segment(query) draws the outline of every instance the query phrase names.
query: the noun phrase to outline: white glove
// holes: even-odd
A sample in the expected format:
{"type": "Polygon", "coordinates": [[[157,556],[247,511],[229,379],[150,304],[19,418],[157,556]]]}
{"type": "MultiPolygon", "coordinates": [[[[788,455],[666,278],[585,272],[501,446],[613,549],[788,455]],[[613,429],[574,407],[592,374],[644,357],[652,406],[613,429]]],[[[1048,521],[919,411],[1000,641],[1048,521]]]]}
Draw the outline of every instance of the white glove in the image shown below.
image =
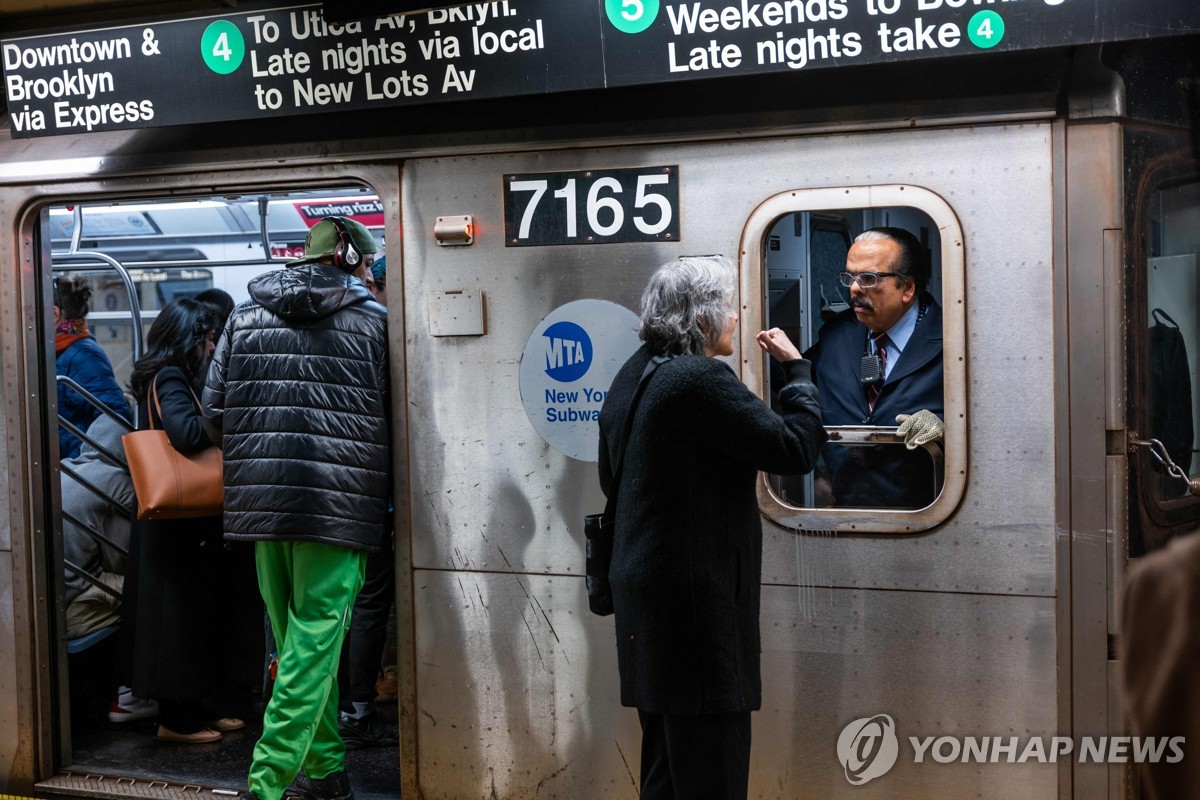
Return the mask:
{"type": "Polygon", "coordinates": [[[900,424],[897,433],[904,436],[906,449],[913,450],[930,442],[939,442],[943,440],[945,427],[944,422],[930,410],[924,409],[911,415],[901,414],[896,417],[896,422],[900,424]]]}

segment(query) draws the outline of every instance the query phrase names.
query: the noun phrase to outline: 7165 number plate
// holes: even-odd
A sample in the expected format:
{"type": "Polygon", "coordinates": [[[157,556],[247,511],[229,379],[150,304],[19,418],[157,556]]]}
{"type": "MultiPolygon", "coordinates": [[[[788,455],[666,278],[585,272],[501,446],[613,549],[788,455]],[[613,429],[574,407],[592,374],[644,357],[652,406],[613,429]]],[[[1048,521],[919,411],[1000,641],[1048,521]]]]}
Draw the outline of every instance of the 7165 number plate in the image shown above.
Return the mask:
{"type": "Polygon", "coordinates": [[[660,241],[672,242],[680,239],[678,165],[622,169],[504,175],[505,246],[532,246],[660,241]]]}

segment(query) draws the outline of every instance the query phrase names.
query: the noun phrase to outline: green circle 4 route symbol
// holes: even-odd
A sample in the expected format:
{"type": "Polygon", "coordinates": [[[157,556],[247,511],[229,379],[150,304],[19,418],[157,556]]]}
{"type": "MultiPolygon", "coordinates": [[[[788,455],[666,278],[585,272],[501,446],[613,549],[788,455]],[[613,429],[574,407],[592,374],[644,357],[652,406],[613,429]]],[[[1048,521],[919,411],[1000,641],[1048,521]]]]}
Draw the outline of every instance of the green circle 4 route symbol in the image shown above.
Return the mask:
{"type": "Polygon", "coordinates": [[[996,11],[982,10],[973,15],[968,24],[968,34],[971,42],[976,46],[982,49],[989,49],[999,44],[1003,38],[1005,31],[1005,24],[1003,18],[996,11]]]}
{"type": "Polygon", "coordinates": [[[218,74],[225,75],[232,73],[239,67],[245,57],[245,44],[243,36],[235,24],[226,20],[218,20],[208,25],[203,34],[201,42],[201,52],[204,60],[209,69],[218,74]]]}
{"type": "Polygon", "coordinates": [[[624,33],[633,34],[645,31],[656,19],[660,9],[660,0],[605,0],[605,8],[607,16],[612,25],[624,33]]]}

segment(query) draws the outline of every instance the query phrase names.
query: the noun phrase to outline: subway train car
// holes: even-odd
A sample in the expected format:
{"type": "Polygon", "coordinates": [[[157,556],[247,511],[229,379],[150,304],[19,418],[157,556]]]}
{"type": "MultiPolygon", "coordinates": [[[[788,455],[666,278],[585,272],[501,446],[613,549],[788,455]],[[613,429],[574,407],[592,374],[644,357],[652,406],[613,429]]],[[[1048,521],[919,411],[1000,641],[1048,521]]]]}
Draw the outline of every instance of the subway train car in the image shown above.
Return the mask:
{"type": "MultiPolygon", "coordinates": [[[[167,4],[8,0],[0,10],[6,105],[0,124],[0,446],[5,503],[0,523],[0,791],[21,796],[156,797],[230,796],[244,787],[250,737],[188,750],[156,743],[145,730],[88,732],[79,723],[79,682],[105,674],[65,632],[64,483],[71,478],[58,453],[51,279],[83,273],[97,286],[95,331],[124,376],[154,310],[173,297],[218,285],[243,300],[248,277],[285,265],[321,213],[364,214],[388,258],[395,515],[397,717],[400,743],[348,762],[361,798],[637,798],[640,732],[635,711],[619,706],[614,621],[588,613],[582,517],[604,507],[597,477],[597,414],[614,373],[635,348],[639,295],[656,266],[683,255],[724,253],[737,265],[740,324],[730,367],[769,404],[772,377],[753,336],[779,326],[804,350],[849,299],[838,279],[852,237],[878,224],[908,228],[930,253],[944,367],[945,441],[925,448],[929,502],[917,509],[832,503],[823,477],[760,476],[763,709],[753,714],[752,798],[1134,798],[1145,763],[1175,751],[1133,752],[1119,698],[1120,585],[1131,561],[1200,526],[1200,501],[1189,489],[1200,407],[1200,8],[1191,0],[777,0],[513,0],[428,7],[426,2],[285,3],[184,0],[167,4]]],[[[904,447],[892,424],[831,427],[827,452],[904,447]]]]}

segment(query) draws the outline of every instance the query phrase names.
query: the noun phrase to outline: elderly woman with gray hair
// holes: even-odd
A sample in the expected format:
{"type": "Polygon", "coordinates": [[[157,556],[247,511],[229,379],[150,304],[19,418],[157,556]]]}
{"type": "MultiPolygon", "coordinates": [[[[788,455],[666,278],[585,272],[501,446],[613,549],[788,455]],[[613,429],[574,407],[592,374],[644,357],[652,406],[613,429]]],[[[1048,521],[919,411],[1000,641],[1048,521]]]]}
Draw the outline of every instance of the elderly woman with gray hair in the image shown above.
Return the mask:
{"type": "Polygon", "coordinates": [[[737,319],[734,269],[722,257],[683,257],[657,269],[642,295],[640,336],[644,344],[617,373],[601,412],[599,474],[605,495],[616,490],[614,474],[621,463],[610,578],[615,614],[622,705],[637,707],[642,728],[641,793],[642,799],[746,798],[748,786],[751,712],[761,706],[759,609],[763,533],[754,485],[759,471],[796,475],[811,471],[826,437],[809,364],[781,330],[763,331],[755,337],[759,347],[781,363],[786,380],[780,391],[781,416],[753,394],[719,356],[731,356],[737,319]],[[661,355],[637,402],[622,458],[622,433],[644,372],[661,355]]]}

